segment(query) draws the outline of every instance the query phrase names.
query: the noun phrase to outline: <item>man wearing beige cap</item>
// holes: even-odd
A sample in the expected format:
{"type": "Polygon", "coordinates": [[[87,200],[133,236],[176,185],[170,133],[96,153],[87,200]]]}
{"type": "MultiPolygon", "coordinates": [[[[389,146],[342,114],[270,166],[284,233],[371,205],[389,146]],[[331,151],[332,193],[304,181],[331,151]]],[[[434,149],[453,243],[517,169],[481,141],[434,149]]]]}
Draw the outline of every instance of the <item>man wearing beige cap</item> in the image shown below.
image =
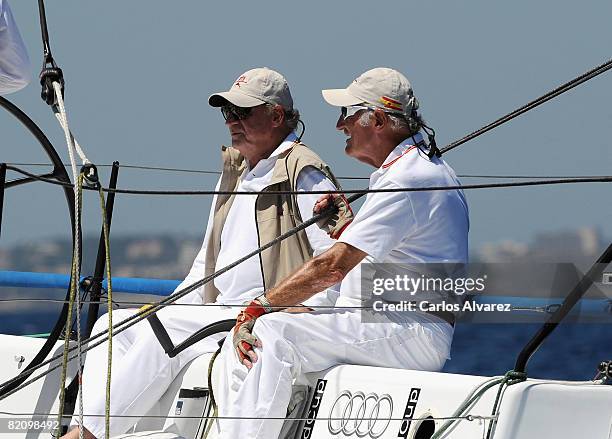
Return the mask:
{"type": "MultiPolygon", "coordinates": [[[[248,70],[234,81],[229,91],[214,94],[209,97],[209,105],[220,108],[231,137],[231,147],[222,147],[222,173],[215,190],[235,192],[259,192],[255,194],[214,196],[203,244],[187,277],[176,290],[182,289],[226,266],[310,218],[318,195],[266,194],[270,191],[334,191],[338,189],[331,171],[316,154],[300,142],[294,131],[299,120],[286,79],[275,71],[265,68],[248,70]]],[[[312,257],[330,247],[333,242],[325,232],[334,235],[341,222],[337,221],[324,231],[312,226],[292,236],[258,256],[253,257],[178,301],[184,306],[165,307],[157,313],[159,320],[175,346],[206,325],[235,317],[240,306],[261,296],[265,287],[271,288],[312,257]],[[205,308],[191,305],[204,303],[215,305],[205,308]]],[[[113,339],[113,366],[110,409],[111,413],[110,436],[124,433],[154,406],[183,367],[197,356],[216,351],[218,342],[225,334],[208,337],[171,358],[164,352],[151,325],[145,321],[131,327],[113,339]]],[[[88,415],[103,415],[105,406],[105,370],[107,346],[101,345],[88,353],[83,378],[84,413],[88,415]]],[[[84,416],[87,438],[104,436],[104,416],[84,416]]],[[[331,288],[300,303],[306,306],[332,306],[338,293],[331,288]]],[[[120,321],[133,314],[134,310],[114,310],[114,321],[120,321]]],[[[94,332],[103,331],[109,323],[104,315],[95,325],[94,332]]],[[[75,439],[79,431],[75,428],[67,434],[75,439]]],[[[75,415],[72,424],[77,426],[79,418],[75,415]]]]}
{"type": "MultiPolygon", "coordinates": [[[[321,371],[338,364],[351,364],[436,371],[441,369],[449,355],[455,317],[451,312],[385,310],[384,305],[397,303],[403,296],[381,294],[378,308],[359,310],[376,291],[362,291],[362,270],[366,278],[366,262],[384,263],[388,266],[407,266],[418,274],[419,264],[466,263],[468,255],[467,238],[469,225],[467,204],[462,190],[394,192],[371,192],[354,219],[331,248],[313,259],[275,287],[268,289],[259,302],[253,302],[240,314],[233,332],[234,346],[225,343],[222,353],[221,379],[216,394],[222,395],[217,432],[221,438],[260,438],[271,439],[279,437],[294,383],[302,383],[305,373],[321,371]],[[342,281],[336,310],[297,314],[270,311],[299,303],[339,281],[342,281]]],[[[460,185],[455,174],[424,139],[422,131],[430,132],[417,111],[418,102],[408,81],[400,72],[386,68],[376,68],[363,73],[345,89],[323,90],[323,96],[327,102],[342,109],[336,128],[348,136],[346,143],[347,154],[378,169],[370,176],[370,190],[460,185]]],[[[431,304],[453,299],[434,292],[416,291],[408,296],[409,301],[424,297],[431,304]]],[[[330,202],[330,197],[323,197],[317,205],[321,209],[330,202]]]]}

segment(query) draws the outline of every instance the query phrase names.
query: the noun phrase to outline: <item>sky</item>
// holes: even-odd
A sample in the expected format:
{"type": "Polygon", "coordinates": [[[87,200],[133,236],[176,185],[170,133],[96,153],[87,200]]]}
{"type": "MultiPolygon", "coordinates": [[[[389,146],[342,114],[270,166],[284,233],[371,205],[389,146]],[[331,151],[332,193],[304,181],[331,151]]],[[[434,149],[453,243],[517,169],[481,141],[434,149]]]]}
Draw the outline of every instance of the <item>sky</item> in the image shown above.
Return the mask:
{"type": "MultiPolygon", "coordinates": [[[[444,146],[610,58],[612,2],[594,1],[580,7],[571,1],[511,2],[479,1],[301,1],[226,2],[135,0],[78,1],[47,2],[47,17],[53,55],[65,74],[68,118],[75,136],[94,164],[108,164],[117,159],[121,164],[217,170],[220,162],[219,147],[230,140],[219,111],[206,105],[209,94],[227,89],[243,71],[263,65],[284,73],[306,125],[305,141],[333,166],[337,176],[368,176],[373,170],[343,154],[344,135],[334,129],[339,110],[322,101],[320,89],[345,87],[361,72],[377,66],[395,67],[410,79],[427,123],[436,129],[438,145],[444,146]]],[[[458,174],[543,175],[610,175],[612,162],[612,71],[444,155],[458,174]]],[[[513,240],[527,242],[538,232],[598,226],[604,236],[612,237],[610,183],[467,191],[471,219],[470,244],[474,249],[486,242],[513,240]]],[[[125,235],[146,233],[203,234],[211,197],[171,197],[122,195],[116,201],[111,233],[125,235]]],[[[58,187],[35,183],[6,192],[0,246],[70,235],[66,204],[58,187]]],[[[212,175],[170,173],[121,169],[118,187],[144,189],[213,189],[216,178],[212,175]]],[[[15,163],[47,163],[43,150],[16,120],[0,109],[0,161],[15,163]]],[[[8,97],[39,124],[66,162],[68,157],[61,128],[41,98],[36,79],[25,89],[8,97]]],[[[11,0],[11,5],[37,73],[43,60],[36,0],[11,0]]],[[[100,211],[95,193],[85,194],[83,228],[85,233],[100,233],[100,211]]],[[[103,181],[108,181],[108,168],[100,168],[103,181]]],[[[484,182],[464,177],[463,183],[484,182]]]]}

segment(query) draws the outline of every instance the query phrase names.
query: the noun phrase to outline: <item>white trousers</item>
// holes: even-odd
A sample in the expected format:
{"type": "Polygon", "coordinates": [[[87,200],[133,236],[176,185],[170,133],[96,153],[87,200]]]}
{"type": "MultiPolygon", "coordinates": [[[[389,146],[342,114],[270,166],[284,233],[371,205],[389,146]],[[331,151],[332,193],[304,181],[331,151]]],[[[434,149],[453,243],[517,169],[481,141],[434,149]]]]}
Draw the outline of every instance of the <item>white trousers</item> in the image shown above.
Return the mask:
{"type": "MultiPolygon", "coordinates": [[[[110,412],[110,436],[123,434],[137,422],[139,418],[127,417],[112,417],[121,415],[136,416],[146,414],[166,391],[170,384],[186,364],[201,354],[213,352],[218,348],[217,341],[228,333],[224,333],[209,337],[188,348],[173,358],[168,357],[161,346],[147,321],[144,320],[113,337],[110,412]]],[[[83,425],[97,438],[103,438],[105,431],[104,423],[108,344],[104,343],[87,353],[83,375],[83,414],[103,416],[84,416],[83,425]]],[[[175,346],[206,325],[225,319],[234,319],[238,312],[235,307],[213,306],[208,307],[179,305],[167,307],[159,311],[158,315],[175,346]]],[[[117,323],[134,314],[138,310],[132,309],[113,310],[113,323],[117,323]]],[[[108,315],[104,314],[95,324],[92,334],[97,334],[108,328],[108,315]]],[[[71,424],[77,425],[78,416],[74,415],[71,424]]],[[[74,413],[78,413],[78,399],[74,413]]]]}
{"type": "Polygon", "coordinates": [[[275,439],[279,436],[283,421],[268,418],[284,418],[290,400],[293,383],[299,384],[303,373],[321,371],[338,364],[351,364],[434,371],[440,370],[449,356],[453,332],[451,325],[434,316],[418,312],[397,314],[393,313],[375,323],[362,323],[361,311],[347,310],[295,314],[280,312],[265,315],[257,320],[253,332],[262,342],[263,347],[255,349],[259,358],[250,371],[240,362],[228,337],[218,360],[222,371],[215,397],[219,403],[219,416],[246,419],[220,419],[213,429],[218,437],[224,439],[249,438],[275,439]]]}

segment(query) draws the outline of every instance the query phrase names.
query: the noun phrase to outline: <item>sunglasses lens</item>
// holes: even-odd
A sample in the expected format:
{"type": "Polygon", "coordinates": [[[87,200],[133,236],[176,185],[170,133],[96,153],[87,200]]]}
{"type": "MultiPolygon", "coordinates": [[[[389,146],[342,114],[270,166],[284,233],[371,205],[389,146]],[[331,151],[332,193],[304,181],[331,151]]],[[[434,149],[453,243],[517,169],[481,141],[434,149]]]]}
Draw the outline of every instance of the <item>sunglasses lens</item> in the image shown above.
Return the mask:
{"type": "Polygon", "coordinates": [[[364,105],[352,105],[354,106],[345,107],[341,107],[341,115],[343,119],[345,119],[354,115],[360,111],[363,110],[369,109],[370,108],[364,105]]]}
{"type": "Polygon", "coordinates": [[[247,118],[251,112],[251,108],[246,108],[240,107],[233,105],[226,105],[221,107],[221,111],[223,116],[226,121],[239,120],[243,120],[247,118]]]}
{"type": "Polygon", "coordinates": [[[223,118],[227,121],[231,117],[229,109],[227,106],[222,106],[221,108],[221,112],[223,116],[223,118]]]}
{"type": "Polygon", "coordinates": [[[237,113],[239,118],[242,120],[242,119],[246,119],[250,114],[252,109],[251,107],[247,108],[237,107],[237,110],[239,110],[237,113]]]}

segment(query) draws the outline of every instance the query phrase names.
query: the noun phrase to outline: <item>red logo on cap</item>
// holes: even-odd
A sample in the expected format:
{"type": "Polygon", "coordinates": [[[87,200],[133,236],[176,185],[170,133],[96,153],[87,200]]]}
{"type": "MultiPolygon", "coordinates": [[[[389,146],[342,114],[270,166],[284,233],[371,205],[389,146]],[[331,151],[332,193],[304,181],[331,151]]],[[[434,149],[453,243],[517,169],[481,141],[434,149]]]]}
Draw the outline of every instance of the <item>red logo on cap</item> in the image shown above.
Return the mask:
{"type": "Polygon", "coordinates": [[[246,76],[242,75],[244,76],[240,76],[236,81],[234,85],[240,88],[240,86],[243,82],[245,84],[247,83],[246,76]]]}

